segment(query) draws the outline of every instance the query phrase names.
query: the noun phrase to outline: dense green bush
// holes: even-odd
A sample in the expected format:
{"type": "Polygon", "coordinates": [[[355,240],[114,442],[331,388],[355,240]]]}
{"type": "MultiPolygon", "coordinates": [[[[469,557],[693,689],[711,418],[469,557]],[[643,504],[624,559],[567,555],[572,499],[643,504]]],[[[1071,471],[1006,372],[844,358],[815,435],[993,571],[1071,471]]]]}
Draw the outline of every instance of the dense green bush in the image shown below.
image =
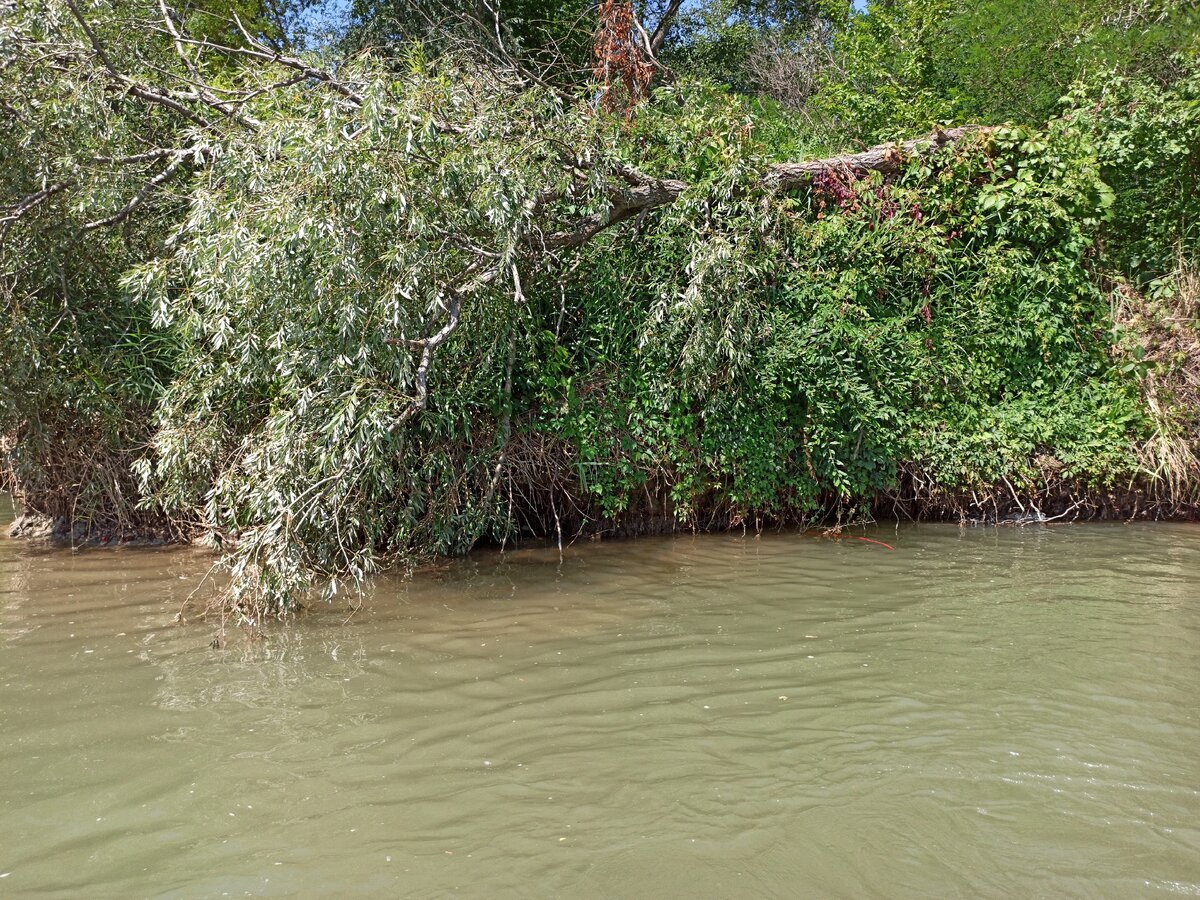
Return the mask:
{"type": "Polygon", "coordinates": [[[965,4],[936,0],[882,0],[869,4],[870,14],[854,17],[832,39],[830,62],[821,75],[820,88],[811,101],[809,113],[844,137],[870,142],[891,139],[897,129],[920,130],[945,121],[1038,125],[1057,114],[1062,99],[1080,78],[1097,85],[1105,75],[1120,74],[1164,85],[1179,77],[1181,61],[1200,54],[1200,8],[1194,0],[984,0],[965,4]]]}
{"type": "MultiPolygon", "coordinates": [[[[562,384],[543,406],[542,424],[577,447],[588,466],[587,483],[613,510],[636,494],[650,473],[669,472],[679,510],[694,511],[717,496],[746,515],[755,510],[779,516],[861,503],[895,485],[900,463],[917,464],[931,484],[950,488],[1038,478],[1038,456],[1055,456],[1061,477],[1108,482],[1130,471],[1129,439],[1142,417],[1135,383],[1112,366],[1109,301],[1095,276],[1095,239],[1112,217],[1114,194],[1101,178],[1097,148],[1081,117],[1073,114],[1041,130],[1001,129],[938,159],[915,164],[898,179],[829,177],[801,197],[767,199],[751,194],[731,200],[737,188],[714,182],[665,213],[653,236],[622,235],[575,274],[569,290],[583,298],[569,336],[571,367],[553,361],[562,384]],[[605,383],[605,405],[581,397],[579,383],[605,383]]],[[[675,115],[666,99],[639,127],[652,135],[661,129],[667,171],[695,171],[697,158],[723,159],[708,172],[758,172],[768,151],[742,140],[727,106],[725,128],[695,113],[695,96],[686,97],[675,115]]]]}
{"type": "MultiPolygon", "coordinates": [[[[113,161],[175,137],[172,120],[115,95],[101,79],[88,77],[94,65],[57,42],[67,19],[65,8],[0,13],[0,217],[0,431],[7,442],[5,465],[20,488],[28,510],[77,526],[82,534],[120,534],[156,519],[137,509],[139,495],[129,465],[149,440],[149,417],[161,385],[173,375],[171,337],[151,329],[149,310],[120,287],[119,280],[129,266],[158,252],[166,232],[163,218],[182,213],[185,203],[160,194],[149,198],[138,216],[123,218],[116,228],[88,228],[121,208],[153,162],[143,161],[119,168],[113,161]],[[25,45],[56,46],[58,54],[20,52],[25,45]]],[[[115,21],[97,19],[97,35],[114,40],[113,63],[145,70],[166,61],[168,49],[142,32],[121,33],[115,21]]]]}

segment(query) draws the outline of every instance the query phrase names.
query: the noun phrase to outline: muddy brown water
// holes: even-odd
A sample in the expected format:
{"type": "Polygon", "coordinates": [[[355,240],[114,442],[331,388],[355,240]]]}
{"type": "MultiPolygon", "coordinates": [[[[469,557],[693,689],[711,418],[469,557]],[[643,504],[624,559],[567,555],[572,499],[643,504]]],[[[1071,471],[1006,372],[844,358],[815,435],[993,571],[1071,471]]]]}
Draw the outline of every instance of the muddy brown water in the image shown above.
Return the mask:
{"type": "Polygon", "coordinates": [[[1117,897],[1200,896],[1200,528],[1141,524],[1012,529],[901,525],[862,532],[897,548],[784,534],[711,536],[594,544],[558,552],[484,553],[409,582],[384,577],[361,611],[321,606],[259,645],[235,637],[224,651],[209,650],[210,624],[169,624],[209,562],[192,550],[48,550],[0,539],[0,896],[930,897],[1117,897]]]}

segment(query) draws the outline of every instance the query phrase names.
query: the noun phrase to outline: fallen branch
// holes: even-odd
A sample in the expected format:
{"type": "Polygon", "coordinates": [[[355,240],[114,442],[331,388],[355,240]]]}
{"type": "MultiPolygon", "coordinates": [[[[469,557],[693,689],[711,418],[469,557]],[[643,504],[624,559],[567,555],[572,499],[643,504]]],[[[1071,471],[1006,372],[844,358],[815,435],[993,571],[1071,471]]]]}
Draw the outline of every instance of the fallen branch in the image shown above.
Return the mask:
{"type": "MultiPolygon", "coordinates": [[[[762,188],[787,190],[805,186],[818,174],[832,170],[861,175],[874,170],[887,174],[896,173],[909,159],[928,155],[973,135],[985,135],[991,130],[975,124],[946,130],[937,130],[928,137],[879,145],[862,152],[800,162],[777,163],[769,167],[759,184],[762,188]]],[[[655,208],[670,205],[689,187],[686,183],[675,179],[653,179],[628,166],[618,165],[615,173],[633,187],[627,190],[614,189],[610,196],[612,204],[608,210],[583,218],[572,228],[552,233],[546,240],[547,249],[569,249],[579,247],[606,229],[655,208]]]]}
{"type": "MultiPolygon", "coordinates": [[[[672,204],[689,186],[684,182],[672,179],[654,179],[639,175],[643,179],[642,183],[627,190],[614,190],[610,195],[611,205],[608,210],[590,215],[578,221],[573,228],[549,235],[546,239],[547,249],[569,249],[581,246],[602,231],[651,209],[672,204]]],[[[626,167],[622,171],[622,176],[628,179],[632,170],[626,167]]]]}
{"type": "Polygon", "coordinates": [[[944,130],[937,129],[927,137],[878,145],[861,152],[801,162],[788,162],[771,165],[763,180],[766,186],[785,190],[806,185],[817,175],[831,170],[861,175],[873,171],[889,174],[899,171],[905,163],[914,157],[926,156],[974,135],[986,135],[992,129],[977,125],[968,125],[944,130]]]}

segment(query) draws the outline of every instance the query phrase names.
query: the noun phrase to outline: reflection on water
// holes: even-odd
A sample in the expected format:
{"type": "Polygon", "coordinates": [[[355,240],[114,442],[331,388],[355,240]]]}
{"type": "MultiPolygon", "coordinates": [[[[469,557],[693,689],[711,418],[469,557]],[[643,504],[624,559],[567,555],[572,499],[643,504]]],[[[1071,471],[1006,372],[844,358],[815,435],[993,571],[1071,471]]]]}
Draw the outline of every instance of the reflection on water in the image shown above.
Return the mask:
{"type": "Polygon", "coordinates": [[[367,894],[501,896],[1117,896],[1200,893],[1200,534],[1189,526],[1143,525],[998,530],[927,526],[880,530],[897,549],[793,535],[720,536],[591,545],[571,551],[480,555],[408,581],[383,579],[363,610],[322,607],[258,644],[234,637],[224,652],[208,649],[211,625],[169,623],[209,563],[192,550],[47,552],[0,540],[0,893],[197,896],[367,894]]]}

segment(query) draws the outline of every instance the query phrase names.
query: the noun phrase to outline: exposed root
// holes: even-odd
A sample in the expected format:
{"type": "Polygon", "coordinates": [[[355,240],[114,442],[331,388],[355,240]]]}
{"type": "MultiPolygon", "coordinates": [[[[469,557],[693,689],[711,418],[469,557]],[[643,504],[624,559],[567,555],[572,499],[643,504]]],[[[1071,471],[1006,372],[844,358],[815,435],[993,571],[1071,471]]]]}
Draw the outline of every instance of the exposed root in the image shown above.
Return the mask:
{"type": "Polygon", "coordinates": [[[0,488],[12,493],[22,512],[9,531],[14,536],[43,538],[76,546],[99,545],[161,544],[184,541],[198,532],[187,523],[170,520],[157,511],[139,507],[140,492],[131,468],[132,451],[121,450],[120,445],[133,445],[132,435],[121,434],[114,438],[82,423],[73,421],[68,427],[52,430],[43,422],[36,429],[28,424],[20,434],[0,435],[0,488]]]}

